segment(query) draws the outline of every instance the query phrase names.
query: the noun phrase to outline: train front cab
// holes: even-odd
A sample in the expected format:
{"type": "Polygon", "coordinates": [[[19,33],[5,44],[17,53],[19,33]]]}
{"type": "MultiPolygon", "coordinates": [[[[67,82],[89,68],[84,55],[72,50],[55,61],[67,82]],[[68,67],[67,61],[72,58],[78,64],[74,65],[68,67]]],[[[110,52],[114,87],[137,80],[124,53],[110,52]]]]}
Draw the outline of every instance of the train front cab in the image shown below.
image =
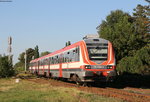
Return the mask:
{"type": "Polygon", "coordinates": [[[113,81],[116,75],[115,64],[115,56],[113,48],[111,43],[107,40],[99,38],[95,39],[86,39],[81,47],[82,51],[81,50],[82,55],[81,60],[82,60],[84,64],[82,66],[81,64],[81,69],[83,69],[83,75],[80,77],[81,81],[86,82],[108,82],[113,81]]]}

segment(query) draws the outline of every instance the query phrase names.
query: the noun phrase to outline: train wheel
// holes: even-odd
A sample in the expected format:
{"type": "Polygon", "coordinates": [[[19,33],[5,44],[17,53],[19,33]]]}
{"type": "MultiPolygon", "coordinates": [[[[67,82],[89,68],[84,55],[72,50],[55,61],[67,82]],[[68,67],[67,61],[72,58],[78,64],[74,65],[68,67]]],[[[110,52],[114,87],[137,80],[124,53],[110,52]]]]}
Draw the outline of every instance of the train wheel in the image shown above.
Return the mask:
{"type": "Polygon", "coordinates": [[[71,77],[71,80],[76,82],[77,85],[81,85],[82,83],[79,77],[75,74],[71,77]]]}
{"type": "Polygon", "coordinates": [[[82,86],[86,87],[87,86],[89,85],[85,82],[83,82],[82,86]]]}
{"type": "Polygon", "coordinates": [[[38,76],[38,72],[37,71],[33,73],[36,74],[34,75],[38,76]]]}
{"type": "Polygon", "coordinates": [[[47,73],[47,78],[51,78],[51,73],[47,73]]]}
{"type": "Polygon", "coordinates": [[[43,77],[47,77],[47,73],[45,71],[43,77]]]}

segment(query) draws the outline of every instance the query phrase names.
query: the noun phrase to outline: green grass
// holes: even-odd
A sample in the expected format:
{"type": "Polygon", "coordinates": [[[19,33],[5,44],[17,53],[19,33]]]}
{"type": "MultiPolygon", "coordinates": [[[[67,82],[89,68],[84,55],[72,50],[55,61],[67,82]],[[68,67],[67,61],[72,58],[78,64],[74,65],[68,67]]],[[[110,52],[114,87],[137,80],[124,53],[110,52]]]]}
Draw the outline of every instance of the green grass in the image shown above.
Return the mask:
{"type": "Polygon", "coordinates": [[[0,102],[118,102],[122,101],[117,99],[105,97],[94,94],[81,91],[78,90],[74,88],[55,87],[48,84],[40,84],[24,80],[22,80],[18,83],[15,83],[15,79],[0,79],[0,102]]]}

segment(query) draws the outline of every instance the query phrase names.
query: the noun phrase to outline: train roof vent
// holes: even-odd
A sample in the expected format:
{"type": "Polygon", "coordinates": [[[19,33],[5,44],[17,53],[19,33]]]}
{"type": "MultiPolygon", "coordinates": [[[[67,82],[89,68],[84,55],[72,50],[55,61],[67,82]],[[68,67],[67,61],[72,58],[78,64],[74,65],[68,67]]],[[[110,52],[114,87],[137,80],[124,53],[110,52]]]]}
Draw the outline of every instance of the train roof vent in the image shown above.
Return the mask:
{"type": "Polygon", "coordinates": [[[97,38],[99,38],[99,35],[97,34],[89,34],[84,37],[82,38],[84,39],[97,38]]]}
{"type": "Polygon", "coordinates": [[[99,39],[93,39],[93,41],[99,41],[99,39]]]}

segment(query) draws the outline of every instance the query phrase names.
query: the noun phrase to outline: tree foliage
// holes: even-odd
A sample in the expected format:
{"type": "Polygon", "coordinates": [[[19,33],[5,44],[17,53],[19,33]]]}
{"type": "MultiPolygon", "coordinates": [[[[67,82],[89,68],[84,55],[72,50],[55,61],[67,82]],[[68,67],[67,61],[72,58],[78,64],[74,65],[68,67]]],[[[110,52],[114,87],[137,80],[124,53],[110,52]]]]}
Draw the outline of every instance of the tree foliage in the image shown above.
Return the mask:
{"type": "Polygon", "coordinates": [[[40,57],[50,54],[50,52],[48,51],[44,51],[46,52],[41,52],[40,57]]]}
{"type": "MultiPolygon", "coordinates": [[[[34,55],[35,55],[35,50],[34,49],[30,48],[26,50],[26,54],[27,54],[27,69],[29,67],[29,63],[33,58],[34,55]]],[[[24,69],[24,66],[25,64],[24,64],[25,63],[25,52],[22,52],[19,56],[18,60],[20,61],[17,63],[16,67],[19,68],[19,64],[21,68],[23,68],[24,69]],[[18,66],[18,67],[17,66],[18,66]]]]}
{"type": "Polygon", "coordinates": [[[149,21],[150,11],[149,6],[146,6],[138,5],[134,10],[133,16],[129,15],[129,14],[124,12],[120,10],[112,11],[106,18],[106,20],[103,20],[101,24],[97,27],[99,35],[103,38],[108,40],[112,42],[116,53],[117,65],[118,63],[117,67],[118,71],[123,72],[137,73],[141,74],[148,73],[150,74],[150,63],[149,65],[150,59],[150,54],[149,49],[150,51],[150,47],[148,44],[150,41],[150,19],[149,21]]]}
{"type": "Polygon", "coordinates": [[[35,48],[34,50],[35,50],[34,56],[35,60],[37,58],[39,58],[39,49],[37,44],[35,48]]]}
{"type": "Polygon", "coordinates": [[[66,46],[72,45],[71,44],[71,42],[69,40],[67,43],[66,41],[66,46]]]}
{"type": "Polygon", "coordinates": [[[11,62],[12,61],[8,61],[8,56],[0,56],[0,77],[9,77],[13,75],[14,75],[15,71],[14,72],[13,66],[11,62]]]}
{"type": "Polygon", "coordinates": [[[16,73],[18,73],[25,70],[25,67],[24,69],[25,63],[23,62],[19,62],[21,61],[17,62],[14,66],[14,70],[15,68],[16,73]]]}
{"type": "Polygon", "coordinates": [[[149,42],[150,36],[150,6],[149,5],[147,6],[137,5],[137,6],[134,10],[133,16],[135,20],[134,25],[135,23],[135,27],[136,33],[138,33],[139,34],[141,39],[143,40],[144,44],[147,44],[149,42]]]}

